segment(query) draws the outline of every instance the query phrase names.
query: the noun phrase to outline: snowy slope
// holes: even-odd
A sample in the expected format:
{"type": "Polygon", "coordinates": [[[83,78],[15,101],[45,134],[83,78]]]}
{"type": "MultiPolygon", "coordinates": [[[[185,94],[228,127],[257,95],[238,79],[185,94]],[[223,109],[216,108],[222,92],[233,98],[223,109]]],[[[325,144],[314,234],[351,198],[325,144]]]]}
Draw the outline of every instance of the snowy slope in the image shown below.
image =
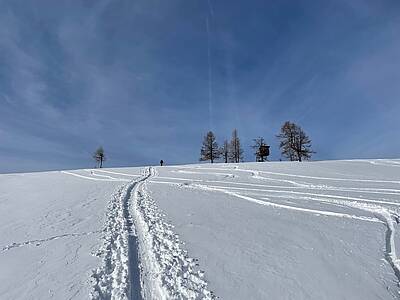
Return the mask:
{"type": "Polygon", "coordinates": [[[399,291],[400,265],[395,250],[400,248],[397,221],[400,205],[400,160],[354,160],[299,163],[284,162],[228,164],[209,164],[146,168],[128,168],[0,175],[0,299],[169,299],[212,299],[216,297],[224,299],[400,299],[399,291]]]}

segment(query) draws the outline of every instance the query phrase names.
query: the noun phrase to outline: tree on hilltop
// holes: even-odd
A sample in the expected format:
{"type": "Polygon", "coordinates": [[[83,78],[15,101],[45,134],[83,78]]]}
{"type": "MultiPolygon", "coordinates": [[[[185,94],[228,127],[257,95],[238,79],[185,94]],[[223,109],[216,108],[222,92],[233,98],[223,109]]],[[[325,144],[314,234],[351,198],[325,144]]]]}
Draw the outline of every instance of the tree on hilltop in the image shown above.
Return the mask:
{"type": "Polygon", "coordinates": [[[229,147],[229,159],[231,162],[238,163],[241,161],[243,161],[243,150],[241,146],[240,140],[238,136],[238,132],[237,129],[234,129],[232,133],[232,136],[231,141],[229,147]]]}
{"type": "Polygon", "coordinates": [[[280,133],[277,136],[280,141],[280,147],[282,155],[292,161],[297,160],[301,162],[304,159],[310,159],[315,152],[311,149],[311,140],[300,126],[294,123],[287,121],[282,125],[280,133]]]}
{"type": "Polygon", "coordinates": [[[203,143],[201,150],[200,161],[208,161],[208,160],[212,163],[217,159],[220,157],[220,150],[216,141],[216,137],[212,131],[209,131],[204,138],[203,143]]]}
{"type": "Polygon", "coordinates": [[[228,163],[229,155],[229,144],[227,140],[225,140],[220,150],[220,154],[221,154],[223,159],[225,163],[228,163]]]}

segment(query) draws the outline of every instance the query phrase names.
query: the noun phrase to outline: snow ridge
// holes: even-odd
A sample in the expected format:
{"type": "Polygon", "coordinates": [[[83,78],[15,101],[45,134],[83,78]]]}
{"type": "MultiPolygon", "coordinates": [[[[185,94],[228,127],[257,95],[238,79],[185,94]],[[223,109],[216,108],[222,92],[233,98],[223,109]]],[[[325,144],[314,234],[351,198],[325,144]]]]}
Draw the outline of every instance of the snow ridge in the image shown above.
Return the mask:
{"type": "MultiPolygon", "coordinates": [[[[145,299],[215,299],[214,293],[207,289],[207,283],[204,278],[204,272],[198,270],[197,260],[189,257],[187,252],[181,248],[181,242],[178,235],[173,232],[173,226],[163,220],[164,215],[158,208],[155,202],[150,196],[146,189],[146,182],[142,183],[134,190],[133,212],[136,231],[138,238],[142,288],[142,297],[145,299]]],[[[149,167],[148,171],[151,177],[156,175],[155,169],[149,167]]]]}
{"type": "Polygon", "coordinates": [[[132,247],[130,247],[134,232],[133,233],[132,221],[129,210],[129,201],[131,197],[132,191],[136,186],[148,178],[149,174],[145,175],[121,188],[113,197],[108,205],[106,222],[103,239],[104,243],[97,256],[103,256],[103,261],[101,266],[93,271],[92,277],[93,281],[93,286],[91,294],[91,299],[129,299],[131,292],[133,280],[129,275],[133,273],[130,269],[129,257],[135,257],[131,252],[137,250],[132,247]]]}

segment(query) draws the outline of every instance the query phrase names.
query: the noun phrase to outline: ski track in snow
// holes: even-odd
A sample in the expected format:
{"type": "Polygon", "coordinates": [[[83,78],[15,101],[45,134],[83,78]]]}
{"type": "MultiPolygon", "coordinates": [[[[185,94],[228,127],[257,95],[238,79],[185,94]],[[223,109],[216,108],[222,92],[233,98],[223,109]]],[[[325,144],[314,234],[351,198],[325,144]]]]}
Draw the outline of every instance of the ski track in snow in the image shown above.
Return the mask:
{"type": "MultiPolygon", "coordinates": [[[[324,202],[331,202],[358,209],[368,212],[373,214],[376,218],[362,217],[340,213],[336,213],[328,211],[322,211],[291,206],[278,204],[240,194],[218,186],[212,186],[197,184],[193,184],[192,187],[210,191],[220,192],[242,199],[259,204],[272,207],[289,209],[298,211],[311,213],[319,215],[342,217],[365,221],[379,222],[379,220],[387,226],[385,241],[385,257],[391,266],[398,280],[400,281],[400,259],[397,257],[394,237],[395,235],[395,225],[399,220],[399,215],[397,211],[391,209],[377,204],[399,205],[399,203],[359,198],[338,196],[307,193],[288,191],[283,192],[295,194],[306,194],[314,196],[325,197],[330,198],[324,202]],[[364,202],[372,202],[373,204],[364,202]]],[[[339,181],[365,182],[386,183],[400,183],[400,181],[384,180],[356,179],[347,179],[323,177],[319,177],[281,173],[262,171],[239,169],[237,166],[234,170],[246,172],[250,173],[253,178],[260,177],[259,173],[292,177],[339,181]]],[[[230,169],[222,168],[203,168],[205,169],[224,170],[228,171],[230,169]]],[[[270,192],[282,192],[273,190],[260,190],[270,192]]],[[[321,202],[322,198],[314,198],[310,198],[321,202]]],[[[250,190],[247,188],[242,188],[242,190],[250,190]]],[[[290,183],[291,181],[286,181],[290,183]]]]}
{"type": "Polygon", "coordinates": [[[197,260],[189,257],[186,251],[181,248],[182,243],[173,231],[173,226],[163,221],[164,216],[146,190],[146,181],[151,177],[155,176],[154,168],[148,168],[142,176],[121,188],[113,197],[108,205],[107,218],[104,233],[104,244],[97,255],[104,257],[101,266],[92,273],[93,283],[91,299],[211,299],[215,298],[213,293],[207,289],[207,283],[204,278],[204,272],[199,270],[197,260]]]}
{"type": "MultiPolygon", "coordinates": [[[[282,182],[293,186],[270,185],[189,178],[162,177],[150,178],[154,176],[154,169],[149,169],[144,180],[139,179],[131,184],[136,185],[133,194],[133,210],[136,232],[138,239],[141,275],[142,295],[145,299],[185,299],[204,298],[208,299],[216,297],[207,288],[207,283],[203,278],[204,274],[200,271],[195,271],[196,261],[188,257],[186,252],[180,248],[179,237],[174,234],[171,225],[163,221],[163,215],[158,209],[155,203],[146,190],[146,181],[154,183],[176,185],[182,187],[190,187],[212,192],[219,192],[254,203],[279,209],[285,209],[322,216],[346,218],[355,220],[380,223],[386,225],[385,248],[385,257],[393,269],[396,276],[400,282],[400,260],[397,256],[394,237],[396,220],[400,220],[397,210],[385,206],[400,206],[400,203],[391,201],[296,191],[292,189],[322,190],[332,192],[353,192],[375,194],[400,195],[400,190],[396,189],[336,187],[328,185],[315,185],[297,182],[295,178],[302,179],[312,179],[330,181],[339,181],[400,184],[400,181],[390,180],[356,179],[348,179],[300,175],[235,168],[183,167],[173,172],[185,174],[204,175],[221,175],[232,178],[239,177],[231,173],[200,172],[204,170],[230,172],[235,171],[248,173],[253,179],[282,182]],[[323,210],[312,209],[269,202],[267,197],[262,200],[238,193],[242,191],[249,191],[282,194],[281,199],[286,193],[288,198],[308,200],[340,205],[344,207],[354,208],[371,214],[376,217],[360,216],[323,210]],[[289,177],[295,180],[264,177],[259,174],[289,177]],[[170,180],[185,181],[184,183],[169,182],[170,180]],[[210,183],[217,183],[225,185],[210,185],[210,183]],[[249,187],[238,187],[233,185],[240,185],[249,187]]],[[[90,177],[86,179],[99,180],[126,181],[127,179],[104,176],[99,176],[96,178],[90,177]]],[[[101,170],[99,172],[123,176],[137,177],[138,175],[101,170]]],[[[377,165],[398,166],[399,162],[369,162],[377,165]]],[[[71,173],[71,175],[87,178],[84,176],[71,173]]]]}
{"type": "Polygon", "coordinates": [[[58,239],[70,237],[78,237],[92,234],[101,232],[99,231],[91,231],[93,232],[75,233],[69,233],[58,235],[53,236],[46,238],[41,239],[29,240],[22,242],[13,242],[13,243],[2,248],[2,251],[7,251],[11,249],[20,247],[28,245],[32,245],[39,246],[43,243],[58,239]]]}
{"type": "Polygon", "coordinates": [[[106,170],[102,170],[98,169],[98,170],[95,171],[98,172],[106,173],[110,174],[119,175],[131,177],[140,177],[140,175],[134,174],[130,174],[118,172],[110,171],[106,170]]]}
{"type": "MultiPolygon", "coordinates": [[[[211,299],[215,298],[214,293],[207,289],[207,283],[204,278],[204,272],[197,268],[198,265],[197,260],[189,257],[187,251],[181,248],[182,243],[177,235],[173,231],[173,226],[163,220],[164,215],[158,208],[155,202],[150,196],[146,188],[146,182],[135,190],[134,212],[134,217],[139,243],[139,248],[143,289],[142,296],[146,299],[211,299]]],[[[154,176],[156,171],[150,168],[149,172],[154,176]]]]}
{"type": "Polygon", "coordinates": [[[86,176],[72,172],[66,171],[60,171],[60,172],[65,174],[74,176],[80,178],[97,181],[126,181],[124,182],[130,181],[126,179],[114,178],[102,178],[86,176]]]}
{"type": "Polygon", "coordinates": [[[238,177],[238,176],[231,173],[227,173],[213,172],[199,172],[193,171],[181,170],[173,171],[175,170],[171,171],[171,172],[187,174],[205,175],[223,176],[229,178],[233,178],[238,177]]]}
{"type": "MultiPolygon", "coordinates": [[[[157,176],[157,180],[162,179],[171,180],[186,181],[208,183],[220,183],[232,185],[238,185],[256,187],[264,187],[282,189],[298,189],[321,190],[327,190],[331,191],[360,193],[375,194],[396,195],[400,195],[400,189],[369,188],[354,188],[348,187],[344,188],[327,185],[319,185],[303,184],[291,181],[278,179],[273,179],[262,177],[262,179],[274,181],[285,182],[290,182],[295,184],[296,186],[267,185],[265,184],[256,184],[245,182],[235,182],[216,180],[204,180],[200,179],[188,178],[157,176]]],[[[119,172],[115,172],[102,170],[96,170],[96,172],[104,172],[112,174],[130,177],[137,177],[140,175],[119,172]]],[[[189,171],[185,173],[196,174],[204,174],[206,173],[195,172],[191,172],[189,171]]],[[[237,177],[239,176],[229,173],[225,173],[231,175],[235,175],[231,178],[237,177]]],[[[119,178],[115,178],[115,180],[119,181],[124,179],[119,178]]],[[[159,181],[150,180],[150,182],[154,182],[156,183],[159,181]]],[[[396,205],[400,205],[400,203],[396,203],[396,205]]]]}
{"type": "Polygon", "coordinates": [[[132,221],[129,212],[129,200],[131,196],[132,189],[140,182],[146,180],[146,175],[122,187],[112,198],[108,205],[106,221],[103,238],[104,242],[102,247],[97,254],[97,256],[102,256],[103,260],[101,266],[93,271],[92,277],[93,281],[93,286],[91,296],[92,299],[129,299],[133,288],[138,289],[138,286],[132,286],[135,280],[129,277],[130,272],[133,274],[129,264],[129,257],[135,256],[128,252],[136,249],[129,249],[130,241],[132,238],[132,221]]]}
{"type": "Polygon", "coordinates": [[[342,178],[324,177],[301,175],[292,174],[277,172],[262,171],[245,169],[236,168],[232,169],[224,168],[220,168],[214,167],[216,168],[204,167],[198,167],[197,169],[211,170],[230,171],[234,170],[235,171],[247,172],[255,174],[252,176],[257,176],[259,173],[272,175],[292,177],[299,178],[314,179],[318,180],[341,181],[359,182],[382,183],[391,183],[400,184],[400,181],[388,180],[380,180],[368,179],[342,178]]]}
{"type": "Polygon", "coordinates": [[[251,202],[266,206],[285,209],[295,210],[295,211],[311,213],[317,215],[331,216],[351,219],[363,221],[382,223],[386,225],[387,228],[385,236],[386,243],[385,244],[385,257],[391,266],[398,280],[400,281],[400,259],[397,257],[394,237],[395,235],[395,220],[399,218],[398,214],[386,208],[374,205],[362,203],[341,201],[338,203],[347,205],[349,207],[360,209],[372,213],[376,218],[352,215],[340,213],[303,208],[279,204],[258,199],[222,189],[197,184],[190,186],[208,191],[220,192],[251,202]]]}
{"type": "Polygon", "coordinates": [[[189,188],[191,187],[201,189],[207,191],[221,192],[247,201],[266,206],[270,206],[273,207],[293,210],[297,211],[302,212],[312,213],[316,215],[332,216],[337,217],[346,218],[364,221],[382,223],[379,219],[362,216],[352,215],[344,213],[340,213],[328,211],[311,209],[292,206],[287,205],[279,204],[265,200],[260,200],[250,196],[244,195],[231,191],[221,188],[207,186],[203,185],[196,184],[188,186],[189,188]]]}

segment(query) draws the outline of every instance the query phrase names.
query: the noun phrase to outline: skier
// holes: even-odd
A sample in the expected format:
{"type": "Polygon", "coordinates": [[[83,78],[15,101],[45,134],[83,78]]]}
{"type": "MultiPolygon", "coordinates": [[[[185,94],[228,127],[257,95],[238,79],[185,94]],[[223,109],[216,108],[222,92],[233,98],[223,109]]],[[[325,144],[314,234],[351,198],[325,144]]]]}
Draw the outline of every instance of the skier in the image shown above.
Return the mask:
{"type": "Polygon", "coordinates": [[[163,166],[164,162],[163,160],[160,160],[160,166],[163,166]]]}

